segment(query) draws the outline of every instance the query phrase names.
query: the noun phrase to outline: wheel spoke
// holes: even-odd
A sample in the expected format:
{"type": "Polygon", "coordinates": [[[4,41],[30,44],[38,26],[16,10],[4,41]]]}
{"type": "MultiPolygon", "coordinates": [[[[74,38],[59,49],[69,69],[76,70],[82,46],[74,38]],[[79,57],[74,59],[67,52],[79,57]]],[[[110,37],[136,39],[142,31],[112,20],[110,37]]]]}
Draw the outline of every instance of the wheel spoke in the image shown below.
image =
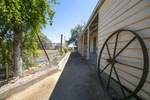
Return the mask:
{"type": "Polygon", "coordinates": [[[133,42],[136,38],[136,36],[134,37],[123,47],[115,57],[116,58],[125,48],[133,42]]]}
{"type": "MultiPolygon", "coordinates": [[[[121,29],[114,32],[107,38],[102,46],[99,56],[98,63],[98,74],[100,81],[107,92],[111,94],[109,95],[115,100],[123,100],[131,98],[137,94],[140,90],[146,81],[146,79],[148,75],[148,68],[149,66],[148,59],[149,61],[147,49],[144,42],[140,36],[135,32],[131,30],[123,29],[121,29]],[[117,59],[118,60],[117,58],[121,56],[120,54],[122,54],[127,51],[127,49],[131,47],[134,43],[136,40],[141,48],[140,50],[143,55],[143,60],[144,61],[138,62],[143,64],[143,66],[139,66],[131,63],[129,62],[125,62],[121,60],[118,63],[117,59]],[[132,84],[132,82],[129,82],[131,80],[126,79],[122,79],[122,72],[121,74],[119,70],[125,72],[125,71],[121,69],[116,69],[119,68],[116,64],[121,67],[121,66],[125,68],[142,71],[140,73],[139,79],[140,78],[139,83],[138,81],[136,87],[129,92],[124,88],[126,88],[123,82],[123,80],[127,81],[130,83],[132,84]],[[118,96],[114,96],[112,92],[113,92],[113,89],[111,92],[111,86],[112,80],[116,81],[116,84],[119,89],[121,95],[118,94],[118,96]],[[120,35],[125,32],[126,32],[130,35],[131,33],[132,37],[129,40],[125,42],[120,40],[120,35]],[[104,72],[105,72],[107,71],[106,75],[107,74],[108,75],[106,79],[102,80],[104,77],[102,76],[104,72]],[[120,42],[124,44],[121,49],[118,49],[118,47],[122,44],[119,44],[120,42]],[[105,66],[101,66],[100,63],[100,62],[104,63],[105,66]],[[113,40],[110,44],[109,40],[110,41],[113,40]],[[111,51],[111,47],[113,48],[111,51]],[[114,77],[115,79],[115,80],[113,79],[114,77]],[[110,70],[107,70],[108,69],[110,70]]],[[[114,92],[116,90],[114,87],[114,92]]],[[[131,74],[133,73],[128,73],[128,72],[126,73],[131,74]]],[[[132,54],[131,52],[131,54],[130,57],[132,54]]],[[[136,75],[135,77],[137,77],[136,75]]]]}
{"type": "Polygon", "coordinates": [[[107,49],[108,53],[110,59],[111,57],[109,49],[107,42],[106,44],[107,49]]]}
{"type": "Polygon", "coordinates": [[[128,67],[135,68],[135,69],[144,70],[142,68],[138,68],[132,65],[127,64],[120,62],[117,61],[118,64],[124,65],[128,67]]]}
{"type": "Polygon", "coordinates": [[[120,80],[117,72],[115,66],[113,66],[115,74],[119,83],[120,87],[124,97],[125,97],[125,93],[123,89],[123,87],[120,80]]]}
{"type": "Polygon", "coordinates": [[[107,86],[107,90],[108,90],[111,77],[112,71],[112,67],[114,66],[111,66],[111,68],[108,81],[107,86]]]}
{"type": "Polygon", "coordinates": [[[117,48],[118,36],[120,34],[117,34],[116,38],[114,51],[113,58],[115,57],[116,49],[117,48]]]}
{"type": "Polygon", "coordinates": [[[108,63],[105,68],[99,73],[101,74],[109,65],[108,63]]]}

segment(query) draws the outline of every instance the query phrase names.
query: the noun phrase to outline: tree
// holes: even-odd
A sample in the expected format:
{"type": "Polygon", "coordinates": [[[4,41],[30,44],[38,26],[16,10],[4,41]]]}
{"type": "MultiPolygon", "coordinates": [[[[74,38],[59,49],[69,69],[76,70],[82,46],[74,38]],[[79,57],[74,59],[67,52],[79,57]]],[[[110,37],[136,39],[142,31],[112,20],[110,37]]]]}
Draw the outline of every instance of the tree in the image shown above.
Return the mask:
{"type": "Polygon", "coordinates": [[[11,31],[11,34],[13,34],[13,42],[14,54],[13,58],[14,66],[14,70],[15,76],[17,76],[21,75],[22,71],[22,49],[24,37],[27,35],[25,34],[32,35],[31,39],[32,38],[37,36],[36,35],[47,23],[47,19],[49,22],[51,26],[53,22],[53,17],[55,13],[56,12],[52,9],[52,5],[50,4],[57,4],[56,0],[50,0],[49,2],[46,0],[0,0],[0,26],[1,30],[0,32],[3,39],[8,32],[9,31],[11,31]]]}
{"type": "Polygon", "coordinates": [[[71,29],[71,38],[67,41],[68,45],[72,43],[75,43],[73,44],[77,45],[77,41],[80,35],[82,34],[84,26],[83,28],[83,26],[78,24],[74,29],[71,29]]]}

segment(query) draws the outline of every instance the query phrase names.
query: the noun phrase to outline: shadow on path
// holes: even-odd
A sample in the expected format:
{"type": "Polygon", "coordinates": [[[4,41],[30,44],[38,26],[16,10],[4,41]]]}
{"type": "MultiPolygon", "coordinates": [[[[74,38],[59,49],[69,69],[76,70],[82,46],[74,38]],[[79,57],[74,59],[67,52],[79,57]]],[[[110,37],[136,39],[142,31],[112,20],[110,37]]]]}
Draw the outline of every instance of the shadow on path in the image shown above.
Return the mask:
{"type": "Polygon", "coordinates": [[[54,89],[49,100],[111,100],[110,98],[105,92],[100,85],[100,83],[96,72],[92,70],[89,65],[88,65],[86,60],[85,60],[77,53],[72,53],[68,61],[66,66],[63,71],[54,89]]]}

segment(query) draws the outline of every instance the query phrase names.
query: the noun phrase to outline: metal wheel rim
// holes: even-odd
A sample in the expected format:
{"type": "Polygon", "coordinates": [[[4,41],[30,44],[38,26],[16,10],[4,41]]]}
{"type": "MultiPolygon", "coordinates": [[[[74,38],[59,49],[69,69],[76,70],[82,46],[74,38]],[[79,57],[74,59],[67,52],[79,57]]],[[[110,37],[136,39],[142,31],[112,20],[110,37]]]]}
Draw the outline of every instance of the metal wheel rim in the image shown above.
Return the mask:
{"type": "MultiPolygon", "coordinates": [[[[127,31],[135,35],[135,36],[138,40],[142,49],[143,55],[143,62],[144,62],[143,66],[143,70],[141,78],[137,86],[132,92],[131,94],[123,98],[121,98],[122,100],[131,98],[132,97],[136,95],[140,90],[144,84],[146,80],[148,74],[149,64],[148,52],[144,42],[140,36],[135,32],[130,30],[125,29],[122,29],[118,30],[113,33],[107,38],[102,47],[99,55],[98,62],[98,75],[101,83],[103,86],[103,84],[100,73],[101,73],[100,70],[100,62],[102,54],[106,44],[111,37],[117,34],[119,34],[123,31],[127,31]]],[[[113,96],[110,97],[115,98],[113,96]]]]}

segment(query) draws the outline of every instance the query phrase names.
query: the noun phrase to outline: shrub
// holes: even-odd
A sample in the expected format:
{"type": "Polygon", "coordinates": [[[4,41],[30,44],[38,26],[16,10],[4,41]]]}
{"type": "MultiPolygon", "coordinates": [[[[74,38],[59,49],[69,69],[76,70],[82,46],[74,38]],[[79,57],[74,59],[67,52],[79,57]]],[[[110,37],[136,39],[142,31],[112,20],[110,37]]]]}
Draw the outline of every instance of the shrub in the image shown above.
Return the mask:
{"type": "Polygon", "coordinates": [[[64,52],[68,52],[68,47],[64,47],[63,50],[64,48],[64,52]]]}
{"type": "Polygon", "coordinates": [[[61,52],[60,48],[59,47],[58,51],[61,56],[64,52],[63,48],[61,52]]]}

